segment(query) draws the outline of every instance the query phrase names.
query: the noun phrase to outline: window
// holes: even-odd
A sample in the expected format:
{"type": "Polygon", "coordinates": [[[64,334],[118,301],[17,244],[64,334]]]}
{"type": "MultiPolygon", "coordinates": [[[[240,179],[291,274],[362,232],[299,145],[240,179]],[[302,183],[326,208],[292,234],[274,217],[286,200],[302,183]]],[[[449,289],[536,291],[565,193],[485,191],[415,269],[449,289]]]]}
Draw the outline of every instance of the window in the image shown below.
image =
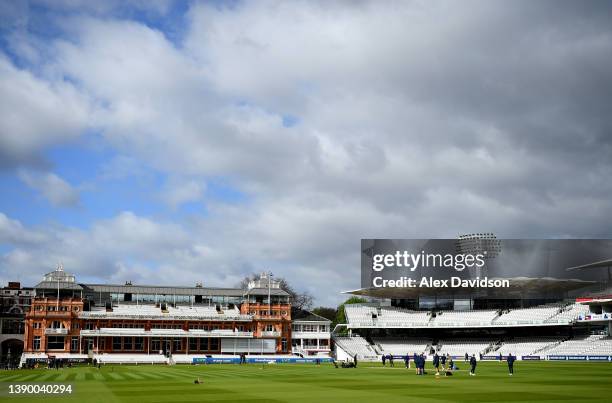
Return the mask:
{"type": "Polygon", "coordinates": [[[33,340],[33,349],[36,350],[40,350],[41,348],[41,337],[39,336],[35,336],[33,340]]]}
{"type": "Polygon", "coordinates": [[[156,352],[160,350],[161,350],[161,343],[159,338],[153,338],[151,341],[151,352],[156,352]]]}
{"type": "Polygon", "coordinates": [[[114,351],[121,350],[121,337],[113,337],[112,342],[112,347],[114,351]]]}
{"type": "Polygon", "coordinates": [[[274,331],[274,328],[272,324],[269,324],[265,326],[265,331],[269,332],[274,331]]]}
{"type": "Polygon", "coordinates": [[[219,339],[217,338],[212,338],[208,340],[210,340],[210,343],[209,350],[214,351],[218,350],[219,348],[219,339]]]}
{"type": "Polygon", "coordinates": [[[78,351],[79,347],[79,338],[77,337],[72,337],[71,340],[71,351],[75,352],[78,351]]]}
{"type": "Polygon", "coordinates": [[[195,338],[190,338],[189,341],[189,350],[192,351],[197,351],[198,349],[197,343],[197,339],[195,338]]]}
{"type": "Polygon", "coordinates": [[[47,339],[47,348],[50,349],[63,350],[64,348],[64,343],[65,339],[64,336],[49,336],[47,339]]]}
{"type": "Polygon", "coordinates": [[[141,337],[135,337],[134,340],[134,350],[141,351],[144,349],[144,339],[141,337]]]}
{"type": "Polygon", "coordinates": [[[182,344],[180,339],[177,339],[173,340],[173,347],[172,351],[180,351],[182,348],[182,344]]]}
{"type": "Polygon", "coordinates": [[[132,350],[133,346],[133,339],[130,337],[125,337],[123,341],[123,349],[126,350],[132,350]]]}
{"type": "Polygon", "coordinates": [[[33,325],[33,329],[40,329],[41,327],[41,323],[39,322],[34,322],[33,325]]]}

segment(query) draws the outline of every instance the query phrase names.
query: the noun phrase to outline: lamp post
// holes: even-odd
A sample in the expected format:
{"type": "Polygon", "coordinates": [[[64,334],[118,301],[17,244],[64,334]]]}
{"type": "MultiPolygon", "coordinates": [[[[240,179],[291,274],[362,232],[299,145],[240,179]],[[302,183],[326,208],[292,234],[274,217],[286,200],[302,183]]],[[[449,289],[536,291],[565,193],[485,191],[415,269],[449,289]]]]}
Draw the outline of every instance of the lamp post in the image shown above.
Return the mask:
{"type": "Polygon", "coordinates": [[[268,272],[268,304],[269,308],[268,313],[269,317],[271,317],[271,304],[272,306],[271,299],[271,282],[272,272],[268,272]]]}

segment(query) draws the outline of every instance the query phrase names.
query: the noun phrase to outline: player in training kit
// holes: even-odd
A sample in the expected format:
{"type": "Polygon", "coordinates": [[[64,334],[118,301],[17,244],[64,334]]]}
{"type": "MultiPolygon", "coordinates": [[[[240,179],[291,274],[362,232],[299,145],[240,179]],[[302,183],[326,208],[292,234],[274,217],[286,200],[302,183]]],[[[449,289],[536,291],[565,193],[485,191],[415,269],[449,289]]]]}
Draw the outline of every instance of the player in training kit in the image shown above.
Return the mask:
{"type": "Polygon", "coordinates": [[[439,374],[440,358],[438,354],[436,353],[433,358],[433,366],[436,370],[436,375],[440,375],[439,374]]]}
{"type": "Polygon", "coordinates": [[[477,361],[474,354],[470,359],[470,376],[475,376],[475,372],[477,363],[477,361]]]}
{"type": "Polygon", "coordinates": [[[513,376],[513,366],[514,362],[516,359],[517,358],[510,353],[509,353],[507,358],[507,362],[510,376],[513,376]]]}

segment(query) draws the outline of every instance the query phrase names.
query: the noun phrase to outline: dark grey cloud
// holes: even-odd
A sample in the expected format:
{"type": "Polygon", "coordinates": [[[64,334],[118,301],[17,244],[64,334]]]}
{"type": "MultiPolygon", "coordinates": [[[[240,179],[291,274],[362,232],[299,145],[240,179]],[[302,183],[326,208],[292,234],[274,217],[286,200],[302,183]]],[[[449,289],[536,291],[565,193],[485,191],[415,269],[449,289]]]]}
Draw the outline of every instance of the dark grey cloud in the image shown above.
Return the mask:
{"type": "MultiPolygon", "coordinates": [[[[195,3],[185,17],[188,23],[180,42],[170,41],[165,34],[119,14],[86,11],[88,18],[65,17],[66,34],[48,44],[52,58],[41,62],[45,70],[69,79],[50,86],[50,76],[19,75],[14,66],[6,70],[40,89],[38,98],[67,99],[75,109],[70,118],[50,112],[48,126],[63,129],[46,144],[65,141],[84,127],[99,128],[105,141],[127,158],[179,178],[197,181],[221,176],[250,197],[245,205],[210,204],[210,217],[175,223],[183,234],[170,249],[182,257],[173,265],[167,257],[151,256],[155,269],[185,270],[189,279],[208,276],[229,281],[251,268],[270,268],[314,292],[321,303],[337,303],[339,290],[359,286],[359,238],[452,237],[461,233],[493,231],[500,236],[525,237],[612,236],[612,114],[612,6],[607,2],[484,1],[458,2],[437,1],[424,3],[392,2],[334,3],[245,2],[228,8],[195,3]],[[292,128],[282,125],[286,115],[298,118],[292,128]]],[[[134,268],[112,259],[119,276],[146,272],[147,263],[134,268]]],[[[199,188],[168,200],[197,200],[199,188]]],[[[0,139],[13,148],[19,145],[9,129],[0,139]]],[[[33,155],[44,146],[35,140],[23,149],[33,155]]],[[[133,243],[130,256],[150,254],[133,243]]],[[[33,127],[30,138],[36,139],[45,131],[33,127]]]]}

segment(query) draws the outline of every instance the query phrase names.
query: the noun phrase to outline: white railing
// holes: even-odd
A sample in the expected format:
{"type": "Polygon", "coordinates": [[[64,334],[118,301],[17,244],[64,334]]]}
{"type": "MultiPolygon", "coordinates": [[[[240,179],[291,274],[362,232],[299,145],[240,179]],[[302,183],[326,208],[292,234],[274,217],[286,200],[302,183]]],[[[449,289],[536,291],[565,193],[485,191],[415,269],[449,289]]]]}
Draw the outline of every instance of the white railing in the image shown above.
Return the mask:
{"type": "Polygon", "coordinates": [[[262,337],[280,337],[281,333],[277,331],[262,331],[261,333],[262,337]]]}
{"type": "Polygon", "coordinates": [[[296,331],[292,332],[292,338],[295,339],[304,338],[309,339],[307,338],[318,339],[330,339],[332,335],[328,332],[294,332],[296,331]]]}
{"type": "Polygon", "coordinates": [[[62,328],[49,328],[45,329],[45,334],[48,335],[67,335],[68,333],[68,329],[62,328]]]}
{"type": "Polygon", "coordinates": [[[161,320],[206,320],[229,321],[252,321],[253,318],[249,315],[227,315],[223,314],[209,315],[191,315],[169,314],[152,314],[118,313],[102,311],[88,311],[79,313],[79,318],[84,319],[101,319],[105,318],[124,319],[138,319],[161,320]]]}
{"type": "Polygon", "coordinates": [[[194,329],[187,331],[180,329],[152,329],[148,331],[143,329],[129,328],[103,328],[96,330],[81,330],[80,335],[84,337],[87,336],[134,336],[153,337],[157,336],[162,337],[253,337],[253,332],[235,331],[227,329],[222,329],[207,331],[194,329]]]}

